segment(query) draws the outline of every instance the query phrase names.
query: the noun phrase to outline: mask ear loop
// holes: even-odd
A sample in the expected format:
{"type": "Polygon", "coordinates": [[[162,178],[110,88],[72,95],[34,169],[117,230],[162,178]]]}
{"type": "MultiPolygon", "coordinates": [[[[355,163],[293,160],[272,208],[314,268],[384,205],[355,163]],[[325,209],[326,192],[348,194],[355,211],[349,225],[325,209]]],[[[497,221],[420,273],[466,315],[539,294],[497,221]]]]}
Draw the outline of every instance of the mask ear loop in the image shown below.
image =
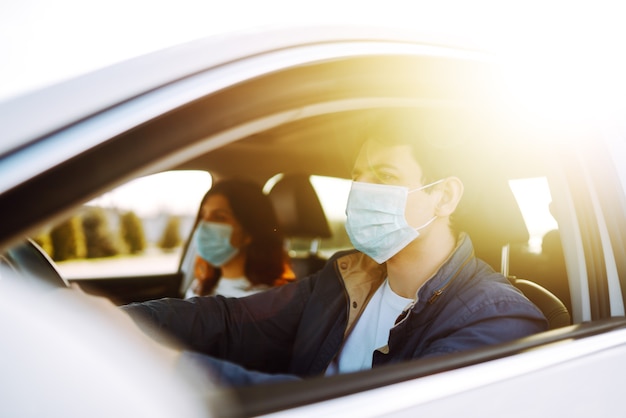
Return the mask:
{"type": "MultiPolygon", "coordinates": [[[[408,193],[409,193],[425,189],[441,183],[445,181],[446,179],[444,178],[420,187],[412,190],[409,190],[408,193]]],[[[428,226],[437,219],[438,216],[435,214],[431,219],[421,226],[413,229],[419,232],[419,230],[420,230],[427,227],[428,226]]]]}
{"type": "Polygon", "coordinates": [[[438,216],[436,215],[433,216],[433,217],[420,227],[414,228],[413,229],[419,232],[421,229],[425,228],[435,221],[436,220],[438,216]]]}
{"type": "Polygon", "coordinates": [[[412,193],[413,192],[422,190],[433,186],[441,183],[445,181],[447,179],[441,179],[436,181],[420,187],[408,191],[408,193],[412,193]]]}

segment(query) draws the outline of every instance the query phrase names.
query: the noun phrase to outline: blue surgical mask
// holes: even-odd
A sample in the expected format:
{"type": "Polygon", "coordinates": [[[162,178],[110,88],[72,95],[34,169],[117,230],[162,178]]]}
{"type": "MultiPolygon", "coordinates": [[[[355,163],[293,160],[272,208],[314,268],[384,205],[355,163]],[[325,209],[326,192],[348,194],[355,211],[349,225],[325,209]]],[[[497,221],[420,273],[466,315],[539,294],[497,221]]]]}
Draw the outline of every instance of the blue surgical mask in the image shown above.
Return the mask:
{"type": "Polygon", "coordinates": [[[231,238],[233,230],[232,226],[228,224],[204,221],[200,221],[194,233],[194,241],[199,255],[205,260],[215,267],[220,267],[232,259],[239,251],[231,245],[231,238]]]}
{"type": "Polygon", "coordinates": [[[387,261],[419,236],[419,230],[427,226],[436,219],[436,215],[423,225],[417,228],[410,227],[404,216],[408,193],[419,191],[444,181],[440,180],[410,191],[407,187],[359,182],[353,182],[348,199],[346,211],[347,218],[346,225],[346,230],[354,247],[372,258],[379,264],[387,261]]]}

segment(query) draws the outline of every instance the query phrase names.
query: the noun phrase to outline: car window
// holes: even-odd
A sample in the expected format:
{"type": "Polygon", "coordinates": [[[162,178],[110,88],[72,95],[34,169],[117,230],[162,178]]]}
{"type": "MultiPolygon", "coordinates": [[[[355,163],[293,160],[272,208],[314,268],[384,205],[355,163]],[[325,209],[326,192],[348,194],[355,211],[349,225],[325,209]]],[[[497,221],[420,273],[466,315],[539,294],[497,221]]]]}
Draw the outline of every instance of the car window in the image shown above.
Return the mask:
{"type": "Polygon", "coordinates": [[[201,198],[211,185],[211,175],[206,171],[165,171],[164,172],[136,179],[98,197],[87,203],[65,221],[40,233],[34,238],[55,262],[61,275],[68,279],[164,274],[176,272],[179,264],[183,245],[191,230],[201,198]]]}
{"type": "Polygon", "coordinates": [[[509,180],[509,185],[514,195],[527,228],[529,237],[527,242],[521,243],[514,243],[510,247],[508,276],[527,279],[544,287],[560,300],[571,313],[572,310],[570,286],[566,269],[564,254],[561,242],[561,232],[552,210],[552,198],[546,176],[509,180]]]}
{"type": "Polygon", "coordinates": [[[550,206],[552,199],[549,188],[547,179],[544,177],[533,177],[520,179],[510,180],[509,183],[520,209],[529,233],[528,251],[532,253],[541,253],[542,239],[549,231],[558,229],[558,225],[551,213],[550,206]]]}
{"type": "Polygon", "coordinates": [[[350,189],[351,181],[344,179],[320,176],[311,176],[311,182],[317,193],[327,218],[332,233],[332,237],[320,241],[320,253],[326,256],[329,256],[336,251],[352,247],[351,243],[345,229],[346,216],[345,212],[347,200],[350,189]]]}

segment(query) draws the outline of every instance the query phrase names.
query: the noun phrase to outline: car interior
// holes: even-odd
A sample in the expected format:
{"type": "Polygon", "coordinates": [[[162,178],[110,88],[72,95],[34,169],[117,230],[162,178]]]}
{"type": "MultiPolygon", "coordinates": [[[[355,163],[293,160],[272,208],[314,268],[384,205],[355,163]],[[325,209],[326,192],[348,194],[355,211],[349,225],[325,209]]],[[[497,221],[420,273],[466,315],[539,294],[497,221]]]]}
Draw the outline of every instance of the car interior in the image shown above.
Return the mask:
{"type": "Polygon", "coordinates": [[[319,252],[320,241],[325,238],[330,238],[332,234],[322,206],[314,188],[306,174],[295,173],[281,177],[273,186],[268,194],[275,208],[279,222],[287,240],[302,239],[309,241],[309,247],[305,254],[291,257],[291,266],[297,278],[303,278],[321,269],[327,260],[319,252]]]}
{"type": "MultiPolygon", "coordinates": [[[[260,154],[260,143],[271,143],[271,149],[285,151],[283,176],[269,193],[274,203],[280,220],[288,236],[310,238],[313,244],[310,254],[293,259],[294,268],[299,277],[319,268],[324,259],[316,252],[316,240],[330,236],[330,232],[322,209],[308,178],[309,174],[319,174],[350,179],[352,159],[360,142],[359,135],[363,135],[363,122],[371,115],[361,110],[314,117],[287,124],[226,146],[186,164],[185,168],[204,166],[226,176],[233,175],[232,169],[226,171],[225,163],[236,158],[250,161],[260,154]],[[342,134],[340,150],[329,148],[340,155],[331,156],[318,146],[313,149],[300,149],[312,143],[325,142],[332,148],[332,137],[342,134]],[[315,164],[315,168],[307,168],[311,164],[315,164]]],[[[529,234],[518,205],[508,183],[510,179],[540,176],[547,174],[533,155],[533,150],[507,142],[500,150],[494,145],[475,162],[459,161],[458,166],[465,185],[467,198],[454,221],[456,228],[470,234],[477,255],[497,270],[506,275],[538,304],[550,319],[552,328],[571,324],[570,311],[553,289],[568,291],[564,265],[554,261],[555,268],[560,265],[562,269],[557,276],[543,277],[543,271],[533,271],[532,264],[520,261],[525,255],[523,248],[528,242],[529,234]],[[515,157],[510,165],[507,156],[514,153],[515,157]]],[[[481,146],[470,143],[458,143],[457,131],[450,132],[448,127],[443,128],[439,122],[449,115],[422,111],[424,129],[443,144],[444,150],[448,150],[457,157],[478,154],[470,148],[481,146]]],[[[450,118],[456,116],[457,112],[450,112],[450,118]]],[[[257,166],[249,171],[265,169],[257,166]]],[[[256,173],[251,173],[254,178],[258,178],[256,173]]]]}
{"type": "MultiPolygon", "coordinates": [[[[292,252],[292,267],[297,277],[303,277],[321,268],[326,258],[319,253],[320,240],[330,237],[332,233],[316,192],[309,181],[312,174],[349,179],[353,158],[362,138],[364,122],[371,114],[370,110],[333,113],[301,119],[250,136],[184,162],[177,169],[209,170],[215,178],[238,176],[248,177],[263,185],[278,174],[278,179],[268,193],[274,205],[282,227],[289,241],[302,240],[308,243],[308,251],[292,252]],[[340,135],[341,141],[339,147],[332,142],[340,135]]],[[[444,151],[449,152],[459,159],[458,166],[466,189],[464,201],[454,218],[455,227],[469,234],[479,257],[504,274],[543,310],[553,328],[571,324],[571,306],[567,306],[569,292],[564,265],[557,260],[549,262],[553,270],[560,268],[559,273],[547,276],[537,263],[527,262],[529,255],[524,249],[530,237],[518,204],[507,182],[512,179],[546,175],[532,154],[532,149],[521,147],[508,140],[500,149],[492,144],[487,152],[474,150],[481,145],[471,141],[459,142],[458,132],[442,128],[441,120],[458,116],[458,111],[434,112],[421,110],[422,119],[415,122],[424,124],[426,132],[439,140],[444,151]],[[459,160],[464,156],[481,154],[478,161],[459,160]],[[515,164],[508,164],[505,154],[515,153],[515,164]]],[[[87,291],[109,296],[119,304],[165,297],[180,297],[184,290],[184,259],[181,259],[181,271],[156,277],[112,277],[87,283],[77,279],[87,291]]]]}
{"type": "MultiPolygon", "coordinates": [[[[263,184],[280,172],[280,177],[268,193],[275,207],[282,227],[288,240],[303,239],[309,241],[309,251],[291,257],[296,277],[303,277],[319,269],[326,260],[319,252],[319,241],[332,235],[318,197],[308,178],[314,174],[349,179],[353,156],[363,133],[363,122],[368,116],[367,110],[327,114],[298,120],[251,136],[192,159],[180,165],[179,169],[209,169],[215,178],[243,175],[263,184]],[[340,148],[333,144],[333,139],[341,135],[340,148]]],[[[557,260],[552,261],[552,271],[560,266],[562,270],[546,278],[543,270],[532,271],[535,263],[525,263],[523,249],[529,237],[522,215],[508,184],[508,180],[520,177],[540,176],[545,174],[527,150],[518,147],[510,148],[512,143],[508,141],[501,151],[494,147],[479,161],[493,168],[477,170],[466,161],[459,163],[466,189],[467,200],[454,221],[457,229],[465,231],[471,236],[478,257],[486,261],[497,271],[503,272],[547,314],[553,328],[571,324],[569,296],[565,266],[557,260]],[[517,153],[514,164],[506,164],[506,159],[497,161],[505,153],[517,153]]],[[[119,304],[168,296],[179,297],[182,278],[180,272],[159,277],[111,277],[86,285],[86,290],[108,295],[119,304]]],[[[429,121],[423,124],[443,143],[457,140],[449,132],[439,133],[441,127],[429,121]]],[[[467,144],[453,143],[455,155],[460,155],[467,150],[467,144]]],[[[432,118],[431,112],[422,112],[424,120],[432,118]]],[[[446,115],[436,114],[433,119],[442,119],[446,115]]],[[[558,255],[560,245],[558,238],[555,243],[558,255]]]]}

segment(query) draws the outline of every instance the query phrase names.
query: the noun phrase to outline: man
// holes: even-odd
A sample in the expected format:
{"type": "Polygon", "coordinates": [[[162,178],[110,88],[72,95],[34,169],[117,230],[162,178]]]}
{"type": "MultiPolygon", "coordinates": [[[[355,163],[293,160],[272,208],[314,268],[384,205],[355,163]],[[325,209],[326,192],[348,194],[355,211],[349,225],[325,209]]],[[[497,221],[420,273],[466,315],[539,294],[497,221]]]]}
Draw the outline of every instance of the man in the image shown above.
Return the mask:
{"type": "Polygon", "coordinates": [[[123,307],[137,321],[176,337],[188,351],[183,356],[197,362],[210,364],[221,372],[223,382],[236,385],[271,380],[270,374],[278,374],[278,379],[350,372],[390,363],[457,352],[512,340],[546,330],[547,322],[541,312],[503,277],[474,256],[470,238],[452,229],[451,218],[463,194],[463,184],[457,177],[444,173],[449,169],[438,160],[435,164],[423,144],[389,120],[380,120],[372,128],[356,160],[353,171],[353,184],[347,204],[347,231],[356,250],[341,252],[333,256],[322,270],[300,281],[245,298],[202,297],[189,300],[165,299],[123,307]]]}

